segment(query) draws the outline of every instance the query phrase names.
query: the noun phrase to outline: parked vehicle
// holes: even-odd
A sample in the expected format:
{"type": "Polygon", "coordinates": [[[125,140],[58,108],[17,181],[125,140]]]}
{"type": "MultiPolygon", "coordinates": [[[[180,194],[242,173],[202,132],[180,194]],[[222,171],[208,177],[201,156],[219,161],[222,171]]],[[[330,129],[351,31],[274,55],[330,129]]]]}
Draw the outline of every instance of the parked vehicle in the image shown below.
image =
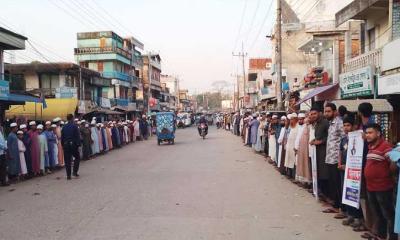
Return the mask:
{"type": "Polygon", "coordinates": [[[175,134],[175,114],[171,112],[160,112],[156,114],[156,126],[157,142],[159,146],[162,142],[167,142],[170,144],[174,144],[175,134]]]}

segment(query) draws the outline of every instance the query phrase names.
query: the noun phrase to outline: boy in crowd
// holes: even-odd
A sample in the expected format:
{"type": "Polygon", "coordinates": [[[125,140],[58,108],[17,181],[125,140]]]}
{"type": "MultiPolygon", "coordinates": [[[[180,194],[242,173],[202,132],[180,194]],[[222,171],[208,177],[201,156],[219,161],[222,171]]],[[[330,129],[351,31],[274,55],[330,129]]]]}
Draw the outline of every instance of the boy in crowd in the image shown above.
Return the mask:
{"type": "MultiPolygon", "coordinates": [[[[348,145],[348,133],[354,130],[354,116],[346,115],[343,119],[343,130],[345,135],[341,138],[340,145],[340,149],[338,169],[339,169],[341,177],[341,188],[343,193],[344,180],[346,165],[348,145]]],[[[343,212],[347,212],[347,218],[341,223],[346,226],[350,226],[354,228],[358,228],[359,226],[363,224],[362,217],[362,213],[361,209],[358,209],[348,205],[342,204],[341,208],[343,212]]]]}

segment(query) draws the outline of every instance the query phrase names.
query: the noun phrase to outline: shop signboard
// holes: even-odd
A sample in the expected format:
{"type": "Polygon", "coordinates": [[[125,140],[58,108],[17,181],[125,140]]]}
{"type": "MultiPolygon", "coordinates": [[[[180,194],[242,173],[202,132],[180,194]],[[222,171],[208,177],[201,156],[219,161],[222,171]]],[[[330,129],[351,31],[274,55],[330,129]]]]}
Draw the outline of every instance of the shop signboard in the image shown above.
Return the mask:
{"type": "Polygon", "coordinates": [[[364,144],[364,141],[362,135],[362,131],[356,131],[348,133],[347,158],[345,172],[343,190],[342,199],[342,203],[352,207],[359,208],[360,201],[362,164],[364,144]]]}
{"type": "Polygon", "coordinates": [[[9,96],[9,82],[4,80],[0,80],[0,99],[5,100],[7,100],[9,96]]]}
{"type": "Polygon", "coordinates": [[[378,95],[396,94],[400,93],[400,73],[396,73],[398,74],[393,74],[385,76],[379,76],[378,81],[378,95]]]}
{"type": "Polygon", "coordinates": [[[373,95],[373,75],[374,71],[372,66],[368,66],[363,68],[352,71],[344,73],[339,76],[340,82],[341,96],[344,100],[344,98],[349,98],[363,96],[368,96],[373,95]]]}
{"type": "Polygon", "coordinates": [[[59,87],[61,88],[56,88],[56,90],[55,94],[56,98],[77,98],[77,88],[69,87],[59,87]]]}

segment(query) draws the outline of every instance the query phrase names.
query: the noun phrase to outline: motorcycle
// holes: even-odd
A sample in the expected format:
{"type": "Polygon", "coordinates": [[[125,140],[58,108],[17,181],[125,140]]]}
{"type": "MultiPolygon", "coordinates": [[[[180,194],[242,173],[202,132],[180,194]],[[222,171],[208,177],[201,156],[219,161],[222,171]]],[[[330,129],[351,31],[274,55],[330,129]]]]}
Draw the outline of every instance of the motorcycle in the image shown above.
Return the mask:
{"type": "Polygon", "coordinates": [[[199,127],[200,131],[200,135],[204,140],[207,134],[207,128],[206,124],[202,123],[201,123],[199,127]]]}

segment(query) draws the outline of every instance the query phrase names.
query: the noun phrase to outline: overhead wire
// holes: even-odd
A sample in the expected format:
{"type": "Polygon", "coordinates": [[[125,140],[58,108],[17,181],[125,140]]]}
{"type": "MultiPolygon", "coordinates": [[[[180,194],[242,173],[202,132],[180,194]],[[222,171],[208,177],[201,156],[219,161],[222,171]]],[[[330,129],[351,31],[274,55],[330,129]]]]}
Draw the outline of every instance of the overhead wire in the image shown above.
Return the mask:
{"type": "Polygon", "coordinates": [[[235,40],[235,45],[234,43],[233,51],[235,51],[240,37],[243,25],[245,15],[247,8],[248,0],[244,0],[244,6],[242,12],[239,28],[237,36],[235,40]]]}
{"type": "Polygon", "coordinates": [[[245,38],[244,41],[244,43],[247,43],[247,41],[253,29],[254,22],[258,13],[259,8],[260,6],[261,0],[258,0],[257,3],[253,16],[251,20],[250,25],[245,38]]]}
{"type": "MultiPolygon", "coordinates": [[[[259,38],[264,28],[271,11],[274,0],[270,0],[270,3],[267,10],[261,25],[255,38],[250,46],[249,51],[250,51],[254,48],[255,44],[259,38]]],[[[272,27],[271,28],[272,30],[272,27]]]]}

